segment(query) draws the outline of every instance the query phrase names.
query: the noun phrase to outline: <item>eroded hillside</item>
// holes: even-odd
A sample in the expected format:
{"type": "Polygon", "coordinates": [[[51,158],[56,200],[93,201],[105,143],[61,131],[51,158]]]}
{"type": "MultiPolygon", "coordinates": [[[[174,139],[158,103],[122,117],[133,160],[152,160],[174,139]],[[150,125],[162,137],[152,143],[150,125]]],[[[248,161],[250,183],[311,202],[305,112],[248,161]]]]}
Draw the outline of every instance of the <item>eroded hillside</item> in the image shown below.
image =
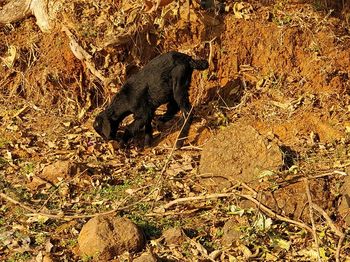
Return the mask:
{"type": "MultiPolygon", "coordinates": [[[[115,261],[131,261],[145,252],[151,253],[160,261],[241,261],[245,260],[282,261],[346,261],[350,259],[348,230],[349,222],[349,204],[345,199],[349,189],[350,71],[349,3],[341,1],[228,1],[204,10],[194,0],[191,6],[185,1],[165,1],[156,9],[146,1],[71,1],[67,2],[58,17],[61,25],[47,33],[40,32],[34,16],[0,28],[0,119],[0,205],[0,259],[6,261],[88,261],[94,258],[79,253],[78,234],[91,217],[106,213],[131,219],[144,233],[145,243],[140,252],[124,252],[115,255],[115,261]],[[123,149],[115,142],[105,143],[92,129],[93,119],[127,78],[154,57],[169,50],[177,50],[198,58],[206,58],[209,62],[209,70],[194,73],[191,86],[191,101],[194,106],[195,119],[185,146],[177,151],[173,147],[179,128],[180,116],[165,124],[154,121],[156,139],[151,148],[142,148],[142,133],[123,149]],[[72,36],[90,59],[80,60],[72,50],[72,36]],[[273,163],[274,170],[257,170],[257,164],[273,163]],[[273,154],[266,153],[273,147],[273,154]]],[[[156,114],[162,114],[163,107],[156,114]]]]}

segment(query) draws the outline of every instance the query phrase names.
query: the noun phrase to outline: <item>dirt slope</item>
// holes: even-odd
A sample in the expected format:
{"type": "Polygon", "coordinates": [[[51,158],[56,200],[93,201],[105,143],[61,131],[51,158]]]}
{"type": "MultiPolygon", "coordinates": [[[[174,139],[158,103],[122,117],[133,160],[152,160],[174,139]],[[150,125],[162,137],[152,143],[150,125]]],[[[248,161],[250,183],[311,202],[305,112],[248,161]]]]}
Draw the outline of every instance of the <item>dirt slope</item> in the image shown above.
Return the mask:
{"type": "MultiPolygon", "coordinates": [[[[33,17],[14,24],[0,27],[0,193],[0,261],[42,261],[45,256],[55,261],[90,261],[77,255],[77,240],[79,232],[91,215],[113,210],[118,215],[128,217],[144,230],[147,241],[147,248],[163,261],[241,261],[245,259],[272,261],[316,261],[318,253],[323,260],[334,261],[338,256],[344,261],[350,257],[349,238],[340,243],[332,223],[342,232],[347,228],[346,216],[338,211],[344,174],[349,174],[350,92],[350,65],[349,4],[341,1],[227,1],[225,10],[203,10],[194,0],[190,10],[182,0],[179,6],[175,0],[153,12],[143,9],[141,1],[70,1],[67,5],[61,21],[70,28],[83,48],[91,55],[95,67],[113,82],[106,87],[71,51],[66,33],[58,30],[46,35],[39,31],[33,17]],[[327,220],[321,213],[314,210],[314,220],[318,236],[318,249],[314,244],[314,236],[304,228],[311,228],[311,222],[302,218],[292,218],[305,225],[301,227],[276,217],[252,204],[246,205],[238,195],[246,190],[245,186],[233,184],[228,190],[197,201],[190,198],[208,195],[208,189],[200,182],[203,176],[198,169],[203,146],[208,140],[231,123],[251,125],[262,135],[289,149],[292,164],[285,170],[278,171],[273,177],[280,185],[296,179],[321,177],[320,182],[326,191],[315,197],[330,196],[324,210],[332,220],[327,220]],[[156,140],[152,148],[143,149],[138,138],[126,149],[122,149],[115,143],[104,143],[93,130],[91,124],[96,114],[127,77],[155,56],[169,50],[176,50],[209,60],[210,69],[204,72],[194,72],[190,97],[195,107],[195,118],[187,144],[182,150],[173,151],[172,147],[178,131],[177,118],[166,124],[154,123],[156,140]],[[222,244],[224,224],[233,218],[240,226],[239,244],[227,248],[222,244]],[[160,237],[165,229],[183,227],[186,237],[182,243],[170,246],[160,237]],[[69,169],[52,175],[59,180],[50,180],[43,171],[46,166],[63,167],[62,161],[69,162],[69,169]],[[181,204],[170,202],[180,198],[189,198],[181,204]],[[122,44],[109,44],[117,38],[122,44]]],[[[306,184],[300,183],[297,195],[292,185],[288,184],[288,195],[308,199],[303,190],[306,184]]],[[[117,261],[131,261],[139,254],[125,254],[117,261]]],[[[272,195],[276,188],[268,188],[272,195]]]]}

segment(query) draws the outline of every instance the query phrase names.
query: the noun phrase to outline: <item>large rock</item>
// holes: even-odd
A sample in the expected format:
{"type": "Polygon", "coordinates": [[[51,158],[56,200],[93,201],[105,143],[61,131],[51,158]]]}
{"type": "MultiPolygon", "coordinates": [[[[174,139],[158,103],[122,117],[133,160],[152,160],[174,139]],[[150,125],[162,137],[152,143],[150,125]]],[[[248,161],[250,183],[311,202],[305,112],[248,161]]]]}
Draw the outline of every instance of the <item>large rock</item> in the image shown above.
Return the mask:
{"type": "MultiPolygon", "coordinates": [[[[296,181],[291,181],[284,184],[280,184],[279,188],[273,190],[269,190],[268,188],[261,192],[259,199],[264,204],[272,209],[276,212],[285,216],[296,219],[301,219],[309,223],[311,222],[310,217],[309,208],[305,208],[305,204],[308,203],[308,198],[306,192],[305,182],[302,180],[295,182],[296,181]]],[[[309,188],[312,201],[319,206],[325,210],[329,209],[333,200],[331,194],[330,196],[328,185],[324,179],[314,179],[309,181],[309,188]],[[329,201],[325,201],[326,198],[329,201]]],[[[273,186],[273,182],[270,183],[270,188],[274,187],[273,186]]]]}
{"type": "Polygon", "coordinates": [[[128,219],[126,218],[107,216],[98,216],[88,221],[83,227],[79,235],[78,240],[79,251],[82,256],[91,256],[100,261],[108,261],[126,251],[131,252],[138,252],[144,247],[145,243],[144,235],[138,227],[128,219]]]}
{"type": "MultiPolygon", "coordinates": [[[[283,156],[277,142],[273,142],[273,139],[266,139],[261,135],[251,126],[240,124],[235,124],[226,128],[220,132],[210,141],[204,146],[200,163],[200,167],[201,179],[200,183],[210,191],[221,192],[226,188],[230,187],[237,181],[244,182],[260,194],[258,200],[276,212],[283,215],[297,219],[303,219],[310,222],[309,213],[305,206],[308,200],[305,191],[305,183],[301,180],[296,181],[292,176],[281,184],[281,178],[272,171],[278,171],[283,164],[283,156]],[[277,178],[280,183],[276,186],[277,178]]],[[[309,180],[310,191],[313,202],[317,204],[321,207],[327,209],[328,201],[323,201],[330,197],[327,185],[323,179],[309,180]]],[[[251,201],[245,200],[241,200],[239,206],[245,209],[256,206],[251,201]]],[[[248,190],[246,194],[252,194],[248,190]]]]}
{"type": "Polygon", "coordinates": [[[233,179],[250,184],[257,183],[261,174],[266,170],[275,171],[279,169],[283,164],[283,158],[282,153],[277,143],[268,140],[261,136],[253,127],[246,125],[234,124],[221,131],[204,146],[203,149],[200,164],[200,173],[209,178],[202,180],[208,188],[216,189],[229,186],[229,181],[233,179]]]}

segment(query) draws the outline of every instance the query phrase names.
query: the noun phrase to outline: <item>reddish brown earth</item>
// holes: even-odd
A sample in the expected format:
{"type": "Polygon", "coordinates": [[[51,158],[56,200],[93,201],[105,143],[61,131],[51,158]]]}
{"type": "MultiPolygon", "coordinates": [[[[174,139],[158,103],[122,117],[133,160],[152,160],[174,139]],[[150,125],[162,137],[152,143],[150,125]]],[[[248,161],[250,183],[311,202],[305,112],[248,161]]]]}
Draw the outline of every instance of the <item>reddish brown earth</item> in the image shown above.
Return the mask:
{"type": "MultiPolygon", "coordinates": [[[[349,4],[341,1],[244,1],[239,8],[231,1],[224,13],[201,10],[195,2],[189,12],[184,3],[178,10],[174,1],[151,14],[135,7],[142,2],[111,1],[73,1],[68,3],[61,21],[71,28],[83,48],[88,51],[96,68],[113,81],[112,85],[104,86],[70,50],[68,38],[60,29],[44,34],[37,27],[32,17],[13,24],[0,27],[0,193],[0,261],[42,261],[49,256],[54,261],[90,261],[88,257],[80,257],[77,242],[79,232],[91,215],[115,209],[118,215],[128,217],[144,231],[147,242],[144,252],[151,250],[153,255],[164,260],[189,261],[195,258],[199,261],[220,261],[252,259],[268,261],[312,261],[318,259],[313,235],[300,227],[280,220],[248,201],[232,195],[198,201],[189,198],[211,193],[247,193],[245,188],[233,181],[227,189],[205,187],[199,166],[203,149],[216,134],[231,124],[251,126],[263,137],[289,150],[289,164],[261,182],[255,190],[266,193],[266,199],[249,192],[277,213],[311,227],[308,197],[304,178],[308,177],[312,199],[330,216],[331,222],[314,209],[313,215],[319,240],[318,244],[322,259],[334,262],[339,238],[332,229],[332,222],[343,233],[347,227],[349,205],[344,204],[344,188],[350,188],[342,175],[349,174],[350,92],[350,45],[349,4]],[[169,50],[176,50],[209,60],[210,68],[203,72],[194,72],[191,88],[191,99],[194,105],[195,119],[186,145],[182,150],[171,151],[178,132],[177,118],[166,124],[154,122],[156,139],[153,147],[143,149],[138,138],[128,149],[122,149],[115,143],[104,143],[91,128],[94,117],[127,77],[155,56],[169,50]],[[242,221],[239,244],[228,248],[225,222],[242,221]],[[186,235],[180,244],[168,245],[161,233],[170,228],[180,228],[186,235]],[[120,45],[104,46],[111,33],[130,28],[129,40],[120,45]],[[69,175],[55,177],[52,172],[46,177],[45,170],[64,170],[64,165],[56,167],[57,163],[70,163],[69,175]],[[261,228],[262,212],[272,219],[272,227],[261,228]],[[166,204],[180,198],[190,199],[165,209],[166,204]],[[11,66],[4,64],[14,51],[15,57],[11,66]],[[291,215],[295,201],[303,204],[291,215]],[[11,199],[19,201],[21,205],[12,203],[11,199]]],[[[340,257],[344,261],[350,257],[349,238],[341,244],[340,257]]],[[[127,254],[119,256],[120,261],[131,261],[140,254],[127,254]]],[[[241,143],[253,142],[242,134],[241,143]]]]}

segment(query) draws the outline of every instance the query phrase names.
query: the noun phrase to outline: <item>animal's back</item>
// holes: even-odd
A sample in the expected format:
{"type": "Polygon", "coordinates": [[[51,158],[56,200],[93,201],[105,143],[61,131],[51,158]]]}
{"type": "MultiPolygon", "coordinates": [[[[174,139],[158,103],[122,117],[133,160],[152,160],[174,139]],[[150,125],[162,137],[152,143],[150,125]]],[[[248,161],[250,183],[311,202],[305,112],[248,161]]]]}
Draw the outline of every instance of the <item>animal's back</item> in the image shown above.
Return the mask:
{"type": "Polygon", "coordinates": [[[138,97],[147,95],[151,103],[156,107],[168,101],[170,96],[172,97],[173,90],[172,75],[171,71],[178,66],[184,66],[189,78],[191,76],[193,69],[203,70],[207,65],[205,60],[194,60],[189,56],[179,52],[171,51],[156,57],[149,62],[137,73],[133,75],[126,81],[126,85],[123,87],[129,89],[127,92],[133,93],[133,96],[138,97]]]}
{"type": "Polygon", "coordinates": [[[185,54],[174,51],[170,51],[170,52],[165,53],[158,56],[153,59],[149,62],[137,73],[133,76],[135,77],[139,75],[149,76],[149,74],[156,75],[161,75],[175,67],[177,64],[181,64],[185,63],[188,64],[191,59],[191,57],[185,54]]]}
{"type": "Polygon", "coordinates": [[[175,67],[178,60],[178,54],[182,55],[183,54],[173,51],[158,56],[145,65],[140,71],[133,75],[128,78],[123,88],[129,89],[127,92],[133,93],[133,96],[144,96],[147,92],[153,101],[154,106],[157,106],[165,102],[172,93],[171,76],[171,70],[175,67]]]}

